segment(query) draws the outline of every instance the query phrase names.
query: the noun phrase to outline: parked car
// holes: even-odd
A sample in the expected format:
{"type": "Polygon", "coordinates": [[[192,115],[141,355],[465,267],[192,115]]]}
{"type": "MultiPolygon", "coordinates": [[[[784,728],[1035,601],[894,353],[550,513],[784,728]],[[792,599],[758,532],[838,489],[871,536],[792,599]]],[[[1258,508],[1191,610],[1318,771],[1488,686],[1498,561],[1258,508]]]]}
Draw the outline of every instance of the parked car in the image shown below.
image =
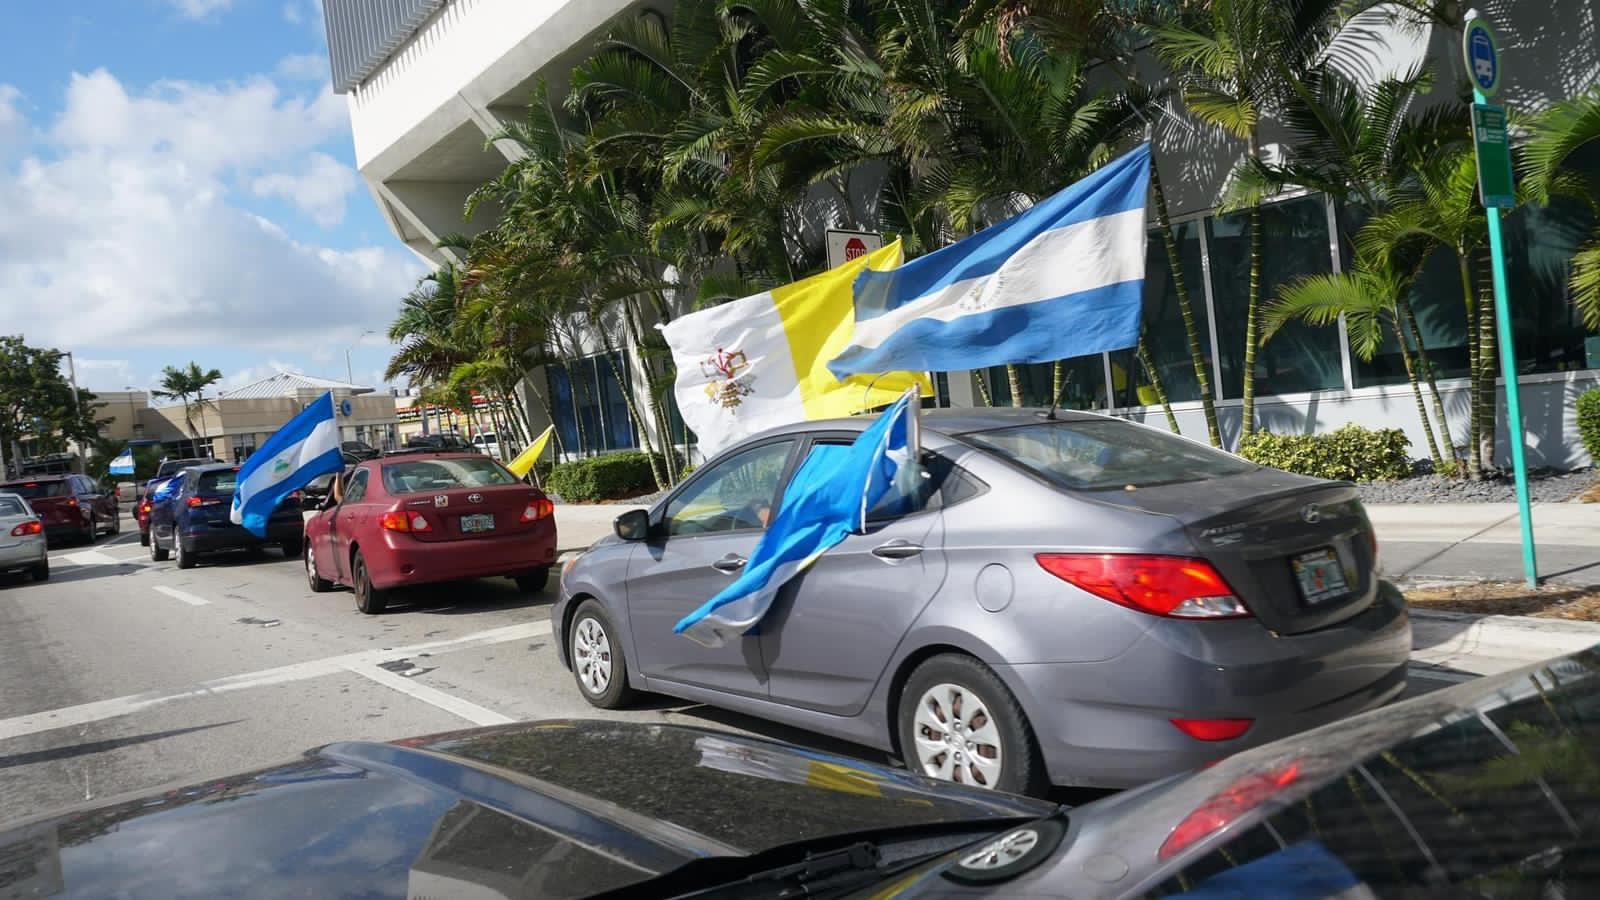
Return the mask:
{"type": "Polygon", "coordinates": [[[499,444],[495,433],[485,433],[481,432],[473,436],[471,443],[474,448],[485,454],[496,458],[500,458],[499,444]]]}
{"type": "Polygon", "coordinates": [[[480,452],[478,447],[456,434],[437,434],[417,435],[410,438],[405,442],[405,449],[417,449],[443,451],[468,452],[480,452]]]}
{"type": "Polygon", "coordinates": [[[266,539],[260,538],[230,520],[231,505],[240,467],[229,464],[209,464],[188,467],[172,479],[165,497],[157,496],[150,513],[150,548],[152,561],[165,561],[171,553],[180,569],[193,568],[203,554],[235,550],[256,551],[269,543],[280,547],[286,557],[297,558],[302,552],[303,528],[300,498],[296,496],[280,505],[268,519],[266,539]]]}
{"type": "Polygon", "coordinates": [[[35,581],[47,581],[50,573],[46,541],[42,520],[24,497],[15,493],[0,492],[0,575],[24,571],[35,581]]]}
{"type": "Polygon", "coordinates": [[[86,476],[68,474],[64,475],[41,475],[0,485],[0,492],[16,493],[26,499],[42,521],[48,539],[71,536],[92,543],[102,534],[120,534],[120,511],[117,492],[86,476]]]}
{"type": "Polygon", "coordinates": [[[346,465],[353,465],[365,460],[374,458],[380,455],[381,451],[361,441],[344,441],[341,445],[342,458],[346,465]]]}
{"type": "Polygon", "coordinates": [[[278,766],[148,796],[102,801],[0,828],[0,880],[20,896],[104,897],[130,893],[171,898],[293,893],[319,897],[578,896],[645,898],[824,897],[1325,900],[1366,898],[1577,898],[1600,894],[1600,652],[1590,650],[1541,665],[1475,680],[1256,748],[1203,768],[1071,809],[771,741],[672,724],[580,721],[527,722],[382,743],[333,743],[278,766]]]}
{"type": "Polygon", "coordinates": [[[638,689],[725,707],[898,753],[918,772],[1021,793],[1041,794],[1052,784],[1125,787],[1167,775],[1390,701],[1404,690],[1411,643],[1409,618],[1400,592],[1377,576],[1375,536],[1353,486],[1277,472],[1160,430],[1089,413],[980,409],[927,411],[922,422],[922,474],[915,496],[888,496],[871,514],[868,532],[847,537],[782,590],[754,633],[712,649],[673,633],[674,624],[716,594],[741,570],[763,533],[762,507],[781,508],[784,484],[813,446],[852,441],[870,419],[801,423],[752,437],[711,460],[650,509],[625,512],[609,535],[567,565],[551,619],[559,654],[590,704],[622,707],[638,689]]]}
{"type": "Polygon", "coordinates": [[[306,522],[305,567],[312,592],[327,592],[335,583],[353,587],[359,610],[374,615],[386,609],[392,589],[404,586],[494,576],[511,576],[523,592],[543,591],[557,552],[553,504],[539,489],[522,483],[496,460],[469,453],[401,451],[361,463],[347,474],[341,503],[319,511],[306,522]]]}
{"type": "Polygon", "coordinates": [[[149,546],[149,530],[150,494],[155,486],[190,466],[210,464],[220,464],[219,460],[207,457],[178,459],[165,459],[160,462],[154,476],[142,485],[136,498],[135,513],[140,532],[140,546],[149,546]]]}

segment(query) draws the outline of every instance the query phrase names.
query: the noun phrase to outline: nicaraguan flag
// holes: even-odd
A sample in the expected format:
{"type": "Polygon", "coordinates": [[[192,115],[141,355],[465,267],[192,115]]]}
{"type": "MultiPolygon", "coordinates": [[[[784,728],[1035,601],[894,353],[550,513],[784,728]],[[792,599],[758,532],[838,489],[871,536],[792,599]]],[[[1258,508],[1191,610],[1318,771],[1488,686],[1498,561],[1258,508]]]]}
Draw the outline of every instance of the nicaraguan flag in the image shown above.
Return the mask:
{"type": "Polygon", "coordinates": [[[848,446],[815,445],[783,493],[782,505],[736,580],[674,626],[674,631],[708,647],[717,647],[745,633],[762,619],[780,588],[849,534],[865,531],[867,513],[892,489],[914,476],[920,443],[918,423],[918,388],[912,387],[848,446]]]}
{"type": "Polygon", "coordinates": [[[333,399],[331,391],[314,401],[277,431],[240,466],[229,519],[265,539],[268,518],[290,494],[321,475],[341,471],[343,464],[333,399]]]}
{"type": "Polygon", "coordinates": [[[110,462],[108,473],[114,475],[132,475],[135,470],[135,464],[131,448],[125,448],[110,462]]]}
{"type": "Polygon", "coordinates": [[[1040,363],[1131,347],[1138,341],[1145,263],[1146,205],[1150,160],[1149,144],[1144,144],[1013,218],[889,271],[863,271],[854,282],[855,325],[850,345],[827,365],[837,377],[895,370],[962,370],[1009,364],[1040,363]]]}

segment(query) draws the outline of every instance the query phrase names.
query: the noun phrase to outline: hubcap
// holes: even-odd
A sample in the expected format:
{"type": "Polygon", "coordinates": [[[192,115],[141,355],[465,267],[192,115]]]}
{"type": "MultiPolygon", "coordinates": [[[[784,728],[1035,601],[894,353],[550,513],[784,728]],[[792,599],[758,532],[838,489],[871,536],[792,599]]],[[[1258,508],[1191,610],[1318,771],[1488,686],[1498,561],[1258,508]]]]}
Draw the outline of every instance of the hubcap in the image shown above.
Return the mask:
{"type": "Polygon", "coordinates": [[[992,789],[999,780],[1003,760],[1001,739],[984,700],[961,685],[944,683],[931,688],[919,698],[913,722],[913,738],[917,760],[925,774],[945,780],[992,789]]]}
{"type": "Polygon", "coordinates": [[[583,618],[574,629],[573,644],[574,665],[581,685],[590,693],[596,695],[604,693],[612,678],[613,664],[608,635],[598,621],[592,618],[583,618]]]}
{"type": "Polygon", "coordinates": [[[960,864],[963,868],[978,870],[994,870],[1010,864],[1028,855],[1039,842],[1038,833],[1033,829],[1029,828],[1008,834],[996,840],[961,860],[960,864]]]}
{"type": "Polygon", "coordinates": [[[315,582],[317,578],[314,557],[314,552],[310,545],[307,543],[305,554],[307,574],[310,581],[315,582]]]}

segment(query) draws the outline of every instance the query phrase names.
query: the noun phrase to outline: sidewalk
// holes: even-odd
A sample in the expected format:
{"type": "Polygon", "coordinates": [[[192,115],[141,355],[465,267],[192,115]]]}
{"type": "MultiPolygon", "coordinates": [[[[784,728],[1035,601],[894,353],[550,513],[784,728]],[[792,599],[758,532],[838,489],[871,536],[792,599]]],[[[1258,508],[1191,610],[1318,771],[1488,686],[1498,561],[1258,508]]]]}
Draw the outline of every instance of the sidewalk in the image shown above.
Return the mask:
{"type": "MultiPolygon", "coordinates": [[[[1380,542],[1380,569],[1390,578],[1482,579],[1513,582],[1523,579],[1520,530],[1516,504],[1507,503],[1484,504],[1418,504],[1372,505],[1367,508],[1380,542]]],[[[1600,504],[1534,504],[1532,514],[1540,576],[1549,580],[1580,584],[1600,584],[1600,504]]]]}

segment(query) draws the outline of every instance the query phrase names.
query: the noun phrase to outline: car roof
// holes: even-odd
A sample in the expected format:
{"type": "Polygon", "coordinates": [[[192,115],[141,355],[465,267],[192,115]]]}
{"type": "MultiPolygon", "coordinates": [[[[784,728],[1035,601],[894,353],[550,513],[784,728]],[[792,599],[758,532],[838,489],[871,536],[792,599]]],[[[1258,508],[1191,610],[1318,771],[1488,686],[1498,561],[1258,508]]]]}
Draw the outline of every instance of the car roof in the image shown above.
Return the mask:
{"type": "MultiPolygon", "coordinates": [[[[921,410],[919,416],[923,430],[951,437],[974,433],[1051,421],[1051,411],[1045,408],[1007,408],[948,408],[921,410]]],[[[864,413],[849,417],[791,423],[763,431],[747,440],[787,434],[805,434],[827,431],[862,431],[876,419],[876,413],[864,413]]],[[[1053,421],[1066,422],[1106,421],[1114,418],[1100,413],[1056,409],[1053,421]]]]}
{"type": "Polygon", "coordinates": [[[183,470],[193,470],[202,473],[227,470],[236,470],[240,468],[238,464],[224,463],[208,463],[206,464],[185,466],[183,470]]]}
{"type": "Polygon", "coordinates": [[[60,481],[73,477],[73,473],[67,473],[65,474],[43,474],[35,476],[31,476],[14,478],[8,480],[3,483],[4,486],[9,486],[23,484],[32,484],[41,482],[60,481]]]}
{"type": "Polygon", "coordinates": [[[441,449],[429,447],[416,447],[414,448],[404,448],[386,452],[374,460],[383,461],[398,458],[402,460],[421,458],[425,459],[440,458],[465,459],[489,459],[489,457],[477,452],[449,449],[441,449]]]}

